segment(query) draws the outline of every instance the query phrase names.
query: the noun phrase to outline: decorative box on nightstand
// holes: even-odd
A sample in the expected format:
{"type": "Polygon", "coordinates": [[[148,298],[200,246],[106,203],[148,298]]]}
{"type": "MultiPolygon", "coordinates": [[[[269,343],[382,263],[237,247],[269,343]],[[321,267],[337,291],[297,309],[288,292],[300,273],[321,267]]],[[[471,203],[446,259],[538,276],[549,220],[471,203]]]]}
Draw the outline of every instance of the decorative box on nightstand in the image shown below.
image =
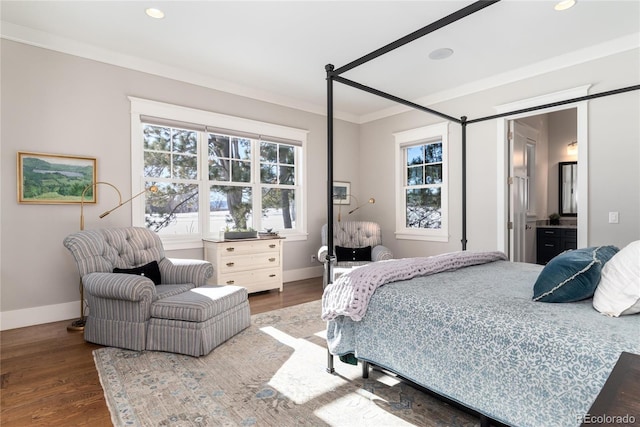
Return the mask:
{"type": "Polygon", "coordinates": [[[282,238],[253,238],[249,239],[229,240],[204,240],[204,258],[213,264],[214,270],[214,276],[208,281],[213,284],[242,286],[246,288],[249,293],[263,291],[277,288],[281,292],[283,288],[282,260],[282,238]]]}

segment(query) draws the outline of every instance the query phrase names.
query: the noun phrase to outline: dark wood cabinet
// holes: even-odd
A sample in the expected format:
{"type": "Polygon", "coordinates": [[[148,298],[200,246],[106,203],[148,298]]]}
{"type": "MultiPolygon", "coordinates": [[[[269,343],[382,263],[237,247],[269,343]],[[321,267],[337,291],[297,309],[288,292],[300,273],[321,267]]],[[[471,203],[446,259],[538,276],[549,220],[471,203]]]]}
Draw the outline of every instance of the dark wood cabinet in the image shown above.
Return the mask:
{"type": "Polygon", "coordinates": [[[640,415],[640,380],[640,355],[626,352],[622,352],[617,362],[588,413],[584,415],[581,426],[587,427],[596,426],[636,426],[640,415]]]}
{"type": "Polygon", "coordinates": [[[543,265],[547,264],[552,258],[564,251],[577,248],[577,229],[564,227],[538,227],[536,237],[536,262],[543,265]]]}

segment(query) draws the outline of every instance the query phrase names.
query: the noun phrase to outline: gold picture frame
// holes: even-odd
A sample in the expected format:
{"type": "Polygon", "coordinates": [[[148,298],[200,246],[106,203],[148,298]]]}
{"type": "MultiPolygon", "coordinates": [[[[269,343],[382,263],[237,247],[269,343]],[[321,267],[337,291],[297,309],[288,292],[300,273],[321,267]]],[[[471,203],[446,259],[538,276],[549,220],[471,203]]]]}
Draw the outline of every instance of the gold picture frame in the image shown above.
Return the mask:
{"type": "MultiPolygon", "coordinates": [[[[28,152],[19,151],[17,155],[17,198],[19,203],[30,204],[60,204],[81,203],[82,193],[86,186],[96,182],[97,174],[97,159],[92,157],[28,152]]],[[[97,199],[95,191],[92,189],[85,194],[84,203],[96,203],[97,199]]]]}

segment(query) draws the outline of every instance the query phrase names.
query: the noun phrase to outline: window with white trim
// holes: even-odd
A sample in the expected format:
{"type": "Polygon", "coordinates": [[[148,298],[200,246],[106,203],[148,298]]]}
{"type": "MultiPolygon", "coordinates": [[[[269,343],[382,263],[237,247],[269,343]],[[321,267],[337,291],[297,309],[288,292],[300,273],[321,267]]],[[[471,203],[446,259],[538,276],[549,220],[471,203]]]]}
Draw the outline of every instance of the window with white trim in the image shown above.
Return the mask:
{"type": "Polygon", "coordinates": [[[394,134],[396,149],[396,237],[403,239],[442,241],[448,241],[448,163],[447,159],[448,139],[448,122],[435,125],[427,126],[394,134]]]}
{"type": "Polygon", "coordinates": [[[273,230],[290,239],[306,238],[304,193],[304,149],[307,131],[130,97],[132,106],[132,176],[141,178],[133,180],[135,193],[153,187],[159,191],[145,193],[144,200],[134,205],[134,225],[145,226],[157,232],[165,242],[199,242],[203,238],[218,238],[222,230],[273,230]]]}

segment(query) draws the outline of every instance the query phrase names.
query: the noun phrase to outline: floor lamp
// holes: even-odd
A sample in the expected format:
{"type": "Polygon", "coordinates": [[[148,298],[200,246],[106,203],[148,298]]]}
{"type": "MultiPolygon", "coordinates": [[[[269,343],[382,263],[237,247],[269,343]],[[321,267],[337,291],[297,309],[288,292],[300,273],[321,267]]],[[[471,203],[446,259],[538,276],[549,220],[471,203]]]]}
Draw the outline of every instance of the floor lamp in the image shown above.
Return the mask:
{"type": "Polygon", "coordinates": [[[356,208],[353,209],[348,212],[348,215],[352,214],[354,212],[367,204],[374,204],[375,202],[375,198],[368,198],[370,199],[366,202],[368,203],[364,203],[361,205],[357,205],[356,208]]]}
{"type": "MultiPolygon", "coordinates": [[[[158,191],[158,187],[154,185],[134,195],[123,202],[121,192],[111,183],[104,181],[97,181],[97,182],[87,185],[83,190],[81,194],[80,228],[80,230],[84,230],[84,203],[86,192],[90,189],[95,189],[100,183],[112,187],[117,192],[119,199],[119,203],[114,207],[102,213],[98,218],[103,218],[122,206],[148,191],[155,193],[158,191]]],[[[84,292],[81,278],[79,286],[81,308],[80,313],[80,318],[72,322],[66,329],[70,331],[80,331],[84,330],[86,320],[84,313],[84,292]]]]}
{"type": "MultiPolygon", "coordinates": [[[[351,214],[362,207],[368,204],[372,204],[376,203],[374,198],[369,198],[367,202],[360,205],[356,196],[349,194],[348,197],[350,197],[354,199],[356,203],[356,207],[348,212],[347,215],[351,214]]],[[[338,216],[337,221],[341,223],[341,207],[342,205],[340,203],[338,210],[338,216]]]]}

